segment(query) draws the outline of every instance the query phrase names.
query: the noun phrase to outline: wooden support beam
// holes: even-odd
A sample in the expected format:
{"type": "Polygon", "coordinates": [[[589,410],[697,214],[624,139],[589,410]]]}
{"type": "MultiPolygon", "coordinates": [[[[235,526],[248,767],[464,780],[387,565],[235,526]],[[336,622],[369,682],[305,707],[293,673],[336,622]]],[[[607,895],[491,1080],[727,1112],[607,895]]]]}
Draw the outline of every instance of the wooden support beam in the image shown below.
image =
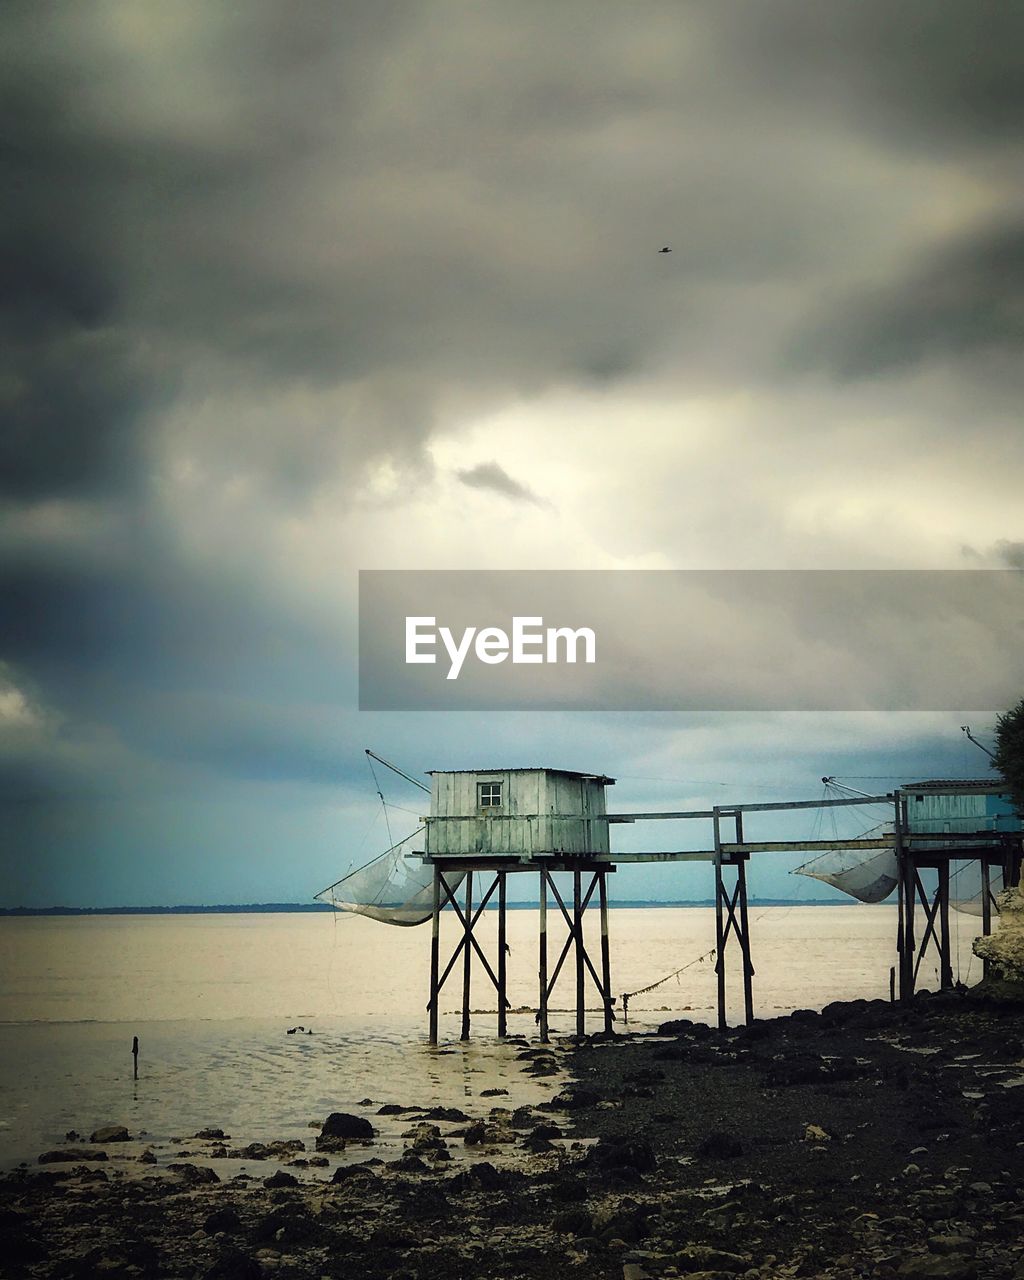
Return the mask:
{"type": "MultiPolygon", "coordinates": [[[[739,860],[737,867],[737,889],[740,918],[738,932],[742,953],[745,1021],[748,1026],[754,1021],[752,980],[754,971],[751,959],[746,877],[746,858],[739,860]]],[[[738,843],[743,841],[742,822],[742,815],[736,814],[736,836],[738,843]]]]}
{"type": "Polygon", "coordinates": [[[631,813],[613,813],[605,815],[607,821],[617,823],[660,820],[714,819],[716,813],[723,816],[749,812],[791,811],[795,810],[831,808],[892,803],[892,794],[792,802],[768,802],[717,806],[710,810],[670,811],[631,813]]]}
{"type": "Polygon", "coordinates": [[[443,873],[436,865],[433,869],[432,896],[432,925],[430,959],[430,983],[429,1016],[429,1044],[434,1045],[438,1043],[439,984],[438,980],[439,964],[440,881],[443,873]]]}
{"type": "Polygon", "coordinates": [[[914,904],[916,892],[912,877],[912,856],[906,847],[903,838],[905,829],[902,794],[898,789],[893,795],[894,811],[894,839],[897,856],[899,899],[899,925],[898,929],[899,967],[899,994],[901,1001],[909,1000],[913,994],[914,968],[914,904]]]}
{"type": "Polygon", "coordinates": [[[470,1037],[470,1020],[471,966],[472,952],[469,944],[473,941],[472,933],[473,923],[472,910],[473,870],[467,872],[465,884],[465,931],[463,947],[464,951],[462,1022],[460,1039],[466,1042],[470,1037]]]}
{"type": "Polygon", "coordinates": [[[713,813],[715,852],[716,958],[717,992],[717,1017],[719,1030],[725,1030],[727,1025],[726,1008],[726,977],[724,948],[725,940],[723,909],[725,894],[722,870],[722,858],[720,820],[720,814],[717,806],[713,813]]]}
{"type": "Polygon", "coordinates": [[[608,899],[606,881],[607,872],[602,870],[596,873],[599,878],[599,893],[601,934],[602,990],[604,1013],[604,1029],[606,1034],[612,1035],[614,1017],[612,1004],[613,1000],[611,989],[610,962],[610,950],[608,920],[608,899]]]}
{"type": "Polygon", "coordinates": [[[498,890],[498,941],[497,972],[498,1002],[497,1033],[500,1039],[507,1035],[507,1011],[508,1003],[506,995],[507,968],[506,919],[507,902],[506,897],[506,872],[500,870],[497,874],[498,890]]]}
{"type": "Polygon", "coordinates": [[[950,865],[948,860],[939,868],[937,894],[938,903],[939,935],[938,941],[940,956],[940,990],[952,989],[954,984],[953,971],[951,961],[950,910],[950,865]]]}
{"type": "MultiPolygon", "coordinates": [[[[987,861],[982,860],[981,865],[982,897],[982,932],[984,937],[990,936],[992,929],[992,907],[993,903],[991,885],[990,867],[987,861]]],[[[990,960],[985,956],[982,961],[983,978],[988,978],[990,971],[990,960]]]]}
{"type": "Polygon", "coordinates": [[[573,888],[574,920],[573,929],[575,945],[576,1026],[576,1034],[581,1037],[585,1032],[585,991],[584,950],[582,928],[583,922],[581,874],[578,868],[573,871],[573,888]]]}
{"type": "Polygon", "coordinates": [[[549,1039],[548,1012],[547,929],[547,890],[548,872],[542,868],[539,875],[539,1007],[538,1011],[539,1035],[542,1043],[547,1043],[549,1039]]]}

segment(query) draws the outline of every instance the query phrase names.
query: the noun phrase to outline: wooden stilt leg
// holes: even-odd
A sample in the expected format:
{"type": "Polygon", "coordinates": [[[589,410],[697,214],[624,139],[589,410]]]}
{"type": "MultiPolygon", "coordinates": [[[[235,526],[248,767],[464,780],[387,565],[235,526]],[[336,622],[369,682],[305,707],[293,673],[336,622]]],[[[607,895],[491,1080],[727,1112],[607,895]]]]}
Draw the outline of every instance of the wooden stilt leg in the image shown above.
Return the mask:
{"type": "Polygon", "coordinates": [[[541,869],[539,884],[539,1033],[541,1043],[547,1043],[549,1038],[548,1017],[548,964],[547,941],[547,872],[541,869]]]}
{"type": "Polygon", "coordinates": [[[583,937],[582,929],[581,886],[581,871],[577,868],[573,873],[575,954],[576,992],[576,1034],[580,1036],[585,1035],[585,999],[583,937]]]}
{"type": "MultiPolygon", "coordinates": [[[[985,937],[990,936],[992,931],[992,910],[990,865],[983,854],[981,860],[982,910],[982,932],[985,937]]],[[[983,978],[988,978],[990,971],[990,962],[987,958],[983,958],[982,966],[983,978]]]]}
{"type": "Polygon", "coordinates": [[[727,1027],[726,1006],[726,979],[724,945],[724,918],[723,913],[725,894],[723,878],[720,821],[720,810],[715,806],[713,813],[715,856],[716,959],[717,989],[717,1013],[719,1030],[723,1030],[727,1027]]]}
{"type": "Polygon", "coordinates": [[[949,918],[950,867],[948,859],[943,859],[940,865],[938,875],[939,921],[940,989],[951,989],[954,983],[951,957],[950,916],[949,918]]]}
{"type": "Polygon", "coordinates": [[[499,1037],[503,1037],[507,1034],[506,959],[506,873],[500,870],[497,874],[498,882],[498,901],[499,905],[498,922],[498,947],[497,968],[498,986],[497,991],[498,1007],[497,1032],[499,1037]]]}
{"type": "Polygon", "coordinates": [[[737,868],[739,884],[739,914],[740,926],[739,937],[742,953],[745,1023],[750,1026],[754,1018],[753,1007],[752,980],[754,971],[751,959],[748,923],[748,908],[746,878],[746,858],[741,855],[737,868]]]}
{"type": "Polygon", "coordinates": [[[603,870],[598,872],[601,928],[601,946],[603,999],[604,1003],[604,1029],[606,1034],[611,1034],[613,1027],[613,1012],[610,971],[610,950],[608,920],[607,873],[603,870]]]}
{"type": "Polygon", "coordinates": [[[470,940],[472,929],[472,910],[473,872],[469,871],[466,876],[465,903],[465,935],[463,978],[463,995],[461,1041],[467,1041],[470,1037],[471,951],[470,940]]]}
{"type": "Polygon", "coordinates": [[[438,1022],[439,988],[438,984],[439,968],[439,930],[440,908],[440,869],[435,865],[433,873],[432,924],[430,959],[429,1043],[436,1046],[438,1040],[438,1022]]]}

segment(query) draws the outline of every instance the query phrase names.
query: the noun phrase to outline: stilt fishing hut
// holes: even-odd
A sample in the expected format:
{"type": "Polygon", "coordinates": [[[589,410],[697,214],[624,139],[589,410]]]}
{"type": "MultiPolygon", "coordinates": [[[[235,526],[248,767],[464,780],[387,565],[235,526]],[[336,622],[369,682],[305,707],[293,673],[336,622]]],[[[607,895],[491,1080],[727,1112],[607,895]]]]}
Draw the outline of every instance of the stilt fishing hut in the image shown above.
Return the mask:
{"type": "Polygon", "coordinates": [[[430,1040],[437,1042],[439,992],[461,956],[463,981],[462,1038],[468,1039],[472,956],[475,952],[497,993],[499,1036],[506,1033],[506,881],[509,873],[535,872],[539,877],[539,1027],[542,1040],[548,1037],[548,1000],[570,952],[575,962],[577,1033],[585,1030],[585,991],[588,975],[596,986],[601,1003],[605,1030],[611,1032],[613,1019],[608,931],[607,875],[616,869],[611,863],[605,791],[615,780],[604,775],[537,767],[431,772],[431,812],[425,819],[424,861],[432,870],[432,925],[429,1014],[430,1040]],[[474,934],[474,926],[496,891],[498,896],[498,931],[496,965],[490,965],[474,934]],[[442,973],[440,969],[439,911],[447,904],[455,910],[463,927],[462,937],[442,973]],[[600,909],[600,973],[588,952],[584,936],[584,916],[596,890],[600,909]],[[549,965],[548,938],[549,894],[567,928],[567,937],[553,966],[549,965]],[[570,872],[573,886],[571,911],[559,892],[552,873],[570,872]],[[474,874],[480,872],[485,877],[479,902],[474,906],[474,874]],[[460,905],[454,890],[465,881],[464,903],[460,905]]]}
{"type": "Polygon", "coordinates": [[[999,777],[979,780],[929,780],[907,784],[895,796],[894,848],[898,881],[898,932],[897,943],[901,995],[906,998],[913,994],[921,965],[930,945],[937,953],[941,988],[953,987],[950,908],[982,917],[982,935],[989,936],[1000,890],[1019,884],[1024,823],[1011,802],[1006,782],[999,777]],[[929,893],[920,874],[926,869],[936,872],[935,889],[929,893]],[[967,890],[957,881],[975,867],[979,873],[977,886],[970,875],[967,890]],[[918,905],[923,909],[923,929],[918,934],[916,912],[918,905]]]}

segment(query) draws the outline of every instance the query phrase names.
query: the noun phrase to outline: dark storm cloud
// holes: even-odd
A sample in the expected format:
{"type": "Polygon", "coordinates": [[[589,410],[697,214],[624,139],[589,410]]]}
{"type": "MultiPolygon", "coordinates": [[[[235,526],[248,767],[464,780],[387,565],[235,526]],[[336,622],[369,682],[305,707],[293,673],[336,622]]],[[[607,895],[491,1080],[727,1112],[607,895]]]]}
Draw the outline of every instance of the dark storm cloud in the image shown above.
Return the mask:
{"type": "Polygon", "coordinates": [[[470,469],[457,471],[458,480],[469,487],[492,491],[517,501],[540,504],[541,500],[529,487],[514,479],[496,461],[480,464],[470,469]]]}
{"type": "MultiPolygon", "coordinates": [[[[195,397],[223,397],[225,415],[248,413],[238,387],[266,396],[309,385],[362,385],[360,405],[294,444],[290,484],[315,485],[340,437],[362,454],[419,449],[451,384],[481,402],[564,379],[606,383],[672,362],[679,375],[700,380],[769,375],[774,357],[764,334],[756,351],[743,338],[746,287],[810,276],[830,259],[843,262],[843,236],[878,235],[865,178],[843,171],[842,140],[861,137],[882,153],[992,152],[1007,144],[1022,101],[1013,59],[1023,18],[1015,5],[780,3],[758,6],[730,3],[704,9],[653,4],[628,14],[613,6],[457,5],[444,12],[417,6],[306,5],[301,14],[269,2],[231,11],[184,5],[162,16],[157,6],[16,7],[9,26],[7,119],[17,122],[7,153],[13,199],[2,234],[16,266],[10,296],[20,318],[5,329],[10,422],[3,460],[8,492],[33,496],[126,481],[144,465],[152,416],[187,378],[195,397]],[[665,236],[676,246],[667,262],[650,258],[665,236]],[[820,131],[822,149],[806,148],[809,121],[820,131]],[[716,336],[733,333],[731,361],[716,336]],[[394,412],[403,397],[419,411],[394,412]]],[[[984,256],[960,262],[961,290],[938,308],[928,341],[998,320],[1000,281],[986,298],[984,256]]],[[[856,332],[838,366],[866,359],[856,332]]],[[[914,325],[891,318],[894,345],[914,325]]]]}
{"type": "Polygon", "coordinates": [[[928,253],[921,262],[911,264],[906,274],[869,295],[849,298],[844,309],[821,317],[821,328],[804,336],[809,362],[823,361],[840,377],[863,377],[943,360],[988,356],[1016,361],[1024,341],[1024,313],[1020,302],[1024,288],[1024,220],[1008,225],[982,226],[961,240],[928,253]]]}

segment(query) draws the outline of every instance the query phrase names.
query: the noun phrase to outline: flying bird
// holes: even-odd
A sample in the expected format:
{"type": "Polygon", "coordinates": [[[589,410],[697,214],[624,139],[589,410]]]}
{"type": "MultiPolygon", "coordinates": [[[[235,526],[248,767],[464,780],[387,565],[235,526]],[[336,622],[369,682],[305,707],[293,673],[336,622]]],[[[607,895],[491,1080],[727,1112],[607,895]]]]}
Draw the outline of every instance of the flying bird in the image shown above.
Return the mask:
{"type": "Polygon", "coordinates": [[[666,247],[661,248],[658,252],[662,254],[672,253],[672,248],[666,246],[666,247]]]}

